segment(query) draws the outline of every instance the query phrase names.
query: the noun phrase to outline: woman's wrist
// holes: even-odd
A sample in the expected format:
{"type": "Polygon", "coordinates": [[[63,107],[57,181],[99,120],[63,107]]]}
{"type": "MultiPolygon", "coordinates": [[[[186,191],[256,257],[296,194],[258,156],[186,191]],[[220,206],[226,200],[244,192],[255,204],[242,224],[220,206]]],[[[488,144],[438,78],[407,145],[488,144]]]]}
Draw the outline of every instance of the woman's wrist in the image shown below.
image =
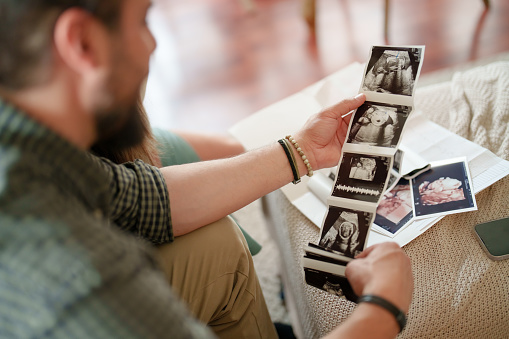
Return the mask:
{"type": "Polygon", "coordinates": [[[295,154],[296,162],[298,166],[299,171],[303,177],[305,175],[311,176],[314,174],[314,170],[318,170],[316,163],[313,152],[307,147],[307,143],[299,135],[293,136],[290,135],[285,138],[292,144],[295,154]]]}

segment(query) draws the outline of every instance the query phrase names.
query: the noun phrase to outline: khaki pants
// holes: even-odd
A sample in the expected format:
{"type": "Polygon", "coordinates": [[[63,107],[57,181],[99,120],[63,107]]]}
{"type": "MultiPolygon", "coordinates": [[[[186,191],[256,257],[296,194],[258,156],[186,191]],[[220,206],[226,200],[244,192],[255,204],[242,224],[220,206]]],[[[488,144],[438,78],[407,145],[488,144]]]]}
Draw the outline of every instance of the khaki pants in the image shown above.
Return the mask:
{"type": "Polygon", "coordinates": [[[158,250],[162,267],[168,278],[173,290],[188,306],[192,314],[205,323],[221,338],[277,338],[276,332],[269,315],[261,289],[254,268],[252,259],[245,239],[238,227],[231,218],[227,217],[181,237],[177,237],[173,243],[161,246],[158,250]]]}

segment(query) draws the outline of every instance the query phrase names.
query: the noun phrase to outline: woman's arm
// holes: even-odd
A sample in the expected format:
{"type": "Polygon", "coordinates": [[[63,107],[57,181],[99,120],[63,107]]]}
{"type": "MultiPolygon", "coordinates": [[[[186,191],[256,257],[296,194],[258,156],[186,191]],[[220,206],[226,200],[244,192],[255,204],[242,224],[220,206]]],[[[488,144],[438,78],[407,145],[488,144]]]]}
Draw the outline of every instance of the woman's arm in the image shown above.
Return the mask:
{"type": "Polygon", "coordinates": [[[218,159],[229,158],[244,153],[245,150],[241,143],[232,137],[226,135],[212,134],[201,134],[183,131],[172,131],[183,139],[193,148],[201,160],[204,161],[218,159]]]}
{"type": "MultiPolygon", "coordinates": [[[[168,187],[174,235],[181,235],[217,220],[292,181],[293,177],[289,163],[284,151],[275,141],[272,145],[242,154],[232,158],[161,168],[168,187]]],[[[359,95],[355,98],[348,99],[311,117],[302,129],[294,135],[315,170],[336,165],[339,160],[343,143],[345,139],[350,117],[342,118],[346,114],[361,105],[365,99],[365,95],[359,95]]],[[[301,177],[307,173],[306,166],[296,151],[295,152],[301,177]]]]}

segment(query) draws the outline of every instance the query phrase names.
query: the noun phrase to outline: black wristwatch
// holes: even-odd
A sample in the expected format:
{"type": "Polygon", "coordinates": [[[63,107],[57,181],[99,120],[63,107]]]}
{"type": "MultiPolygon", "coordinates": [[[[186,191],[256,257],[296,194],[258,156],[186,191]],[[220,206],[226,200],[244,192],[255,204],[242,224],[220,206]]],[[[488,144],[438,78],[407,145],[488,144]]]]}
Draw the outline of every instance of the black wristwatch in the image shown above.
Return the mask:
{"type": "Polygon", "coordinates": [[[380,297],[373,295],[362,295],[357,301],[358,303],[365,302],[371,303],[375,304],[384,308],[395,316],[397,322],[400,328],[400,333],[406,325],[406,317],[403,311],[398,308],[390,302],[380,297]]]}

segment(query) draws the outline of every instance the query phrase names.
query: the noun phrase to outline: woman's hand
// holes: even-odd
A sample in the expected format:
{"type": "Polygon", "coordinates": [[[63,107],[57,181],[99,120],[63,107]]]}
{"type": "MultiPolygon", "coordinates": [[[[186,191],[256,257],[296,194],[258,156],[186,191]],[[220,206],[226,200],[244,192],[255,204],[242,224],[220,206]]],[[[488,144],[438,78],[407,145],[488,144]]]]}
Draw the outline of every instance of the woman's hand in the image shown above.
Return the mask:
{"type": "Polygon", "coordinates": [[[341,154],[342,147],[345,141],[347,132],[351,117],[351,115],[344,117],[349,112],[359,107],[365,100],[365,94],[360,94],[355,97],[344,100],[335,105],[320,112],[309,118],[301,130],[293,136],[299,144],[314,170],[335,166],[338,162],[341,154]]]}

